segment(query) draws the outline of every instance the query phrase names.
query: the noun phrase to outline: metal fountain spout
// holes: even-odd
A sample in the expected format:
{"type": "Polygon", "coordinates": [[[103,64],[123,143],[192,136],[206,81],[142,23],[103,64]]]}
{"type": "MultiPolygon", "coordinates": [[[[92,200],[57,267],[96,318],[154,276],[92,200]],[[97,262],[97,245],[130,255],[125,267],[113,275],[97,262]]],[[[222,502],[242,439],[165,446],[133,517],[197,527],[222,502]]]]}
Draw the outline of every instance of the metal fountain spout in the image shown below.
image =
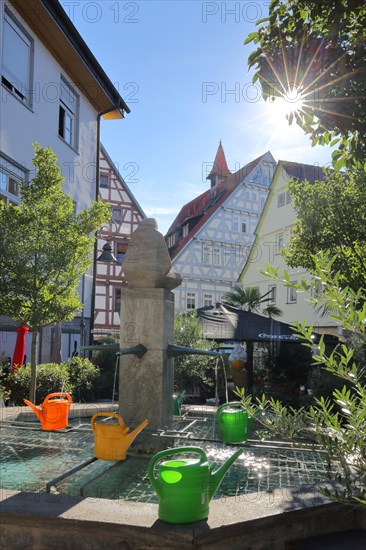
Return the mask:
{"type": "Polygon", "coordinates": [[[211,350],[203,350],[180,346],[172,344],[168,344],[167,348],[167,352],[168,358],[172,358],[183,355],[202,355],[212,357],[218,357],[222,356],[222,352],[211,350]]]}

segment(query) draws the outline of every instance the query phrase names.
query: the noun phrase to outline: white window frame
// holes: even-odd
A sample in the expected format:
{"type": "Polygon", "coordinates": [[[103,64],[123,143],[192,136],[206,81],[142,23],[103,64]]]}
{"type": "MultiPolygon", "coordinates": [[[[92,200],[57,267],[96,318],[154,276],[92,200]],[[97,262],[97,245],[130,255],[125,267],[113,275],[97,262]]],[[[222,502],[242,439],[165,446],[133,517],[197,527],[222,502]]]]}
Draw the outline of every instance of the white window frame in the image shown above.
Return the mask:
{"type": "Polygon", "coordinates": [[[103,188],[108,188],[110,185],[110,174],[105,172],[101,172],[100,174],[99,181],[99,186],[103,188]],[[102,184],[102,178],[106,178],[106,184],[102,184]]]}
{"type": "Polygon", "coordinates": [[[122,223],[123,221],[123,209],[119,207],[113,207],[111,208],[112,212],[112,221],[114,221],[118,223],[122,223]]]}
{"type": "Polygon", "coordinates": [[[286,203],[286,192],[282,192],[278,194],[277,201],[277,206],[278,208],[283,207],[286,203]]]}
{"type": "Polygon", "coordinates": [[[72,148],[77,151],[78,147],[78,135],[79,103],[79,96],[72,85],[68,82],[66,78],[61,75],[60,82],[59,120],[58,136],[72,148]]]}
{"type": "Polygon", "coordinates": [[[182,232],[182,236],[184,239],[187,235],[188,237],[189,230],[189,226],[190,225],[186,224],[183,227],[182,232]]]}
{"type": "Polygon", "coordinates": [[[220,245],[213,245],[212,250],[212,262],[215,267],[217,267],[221,266],[222,262],[221,261],[221,249],[220,245]]]}
{"type": "Polygon", "coordinates": [[[212,245],[209,245],[204,243],[203,245],[202,254],[202,263],[205,265],[211,265],[212,261],[212,245]]]}
{"type": "MultiPolygon", "coordinates": [[[[297,303],[297,290],[291,287],[287,287],[287,302],[288,304],[297,303]]],[[[296,284],[297,282],[298,281],[294,280],[290,282],[293,284],[296,284]]]]}
{"type": "Polygon", "coordinates": [[[121,290],[123,290],[119,287],[114,287],[113,300],[113,309],[114,313],[116,313],[120,314],[121,304],[121,290]],[[118,309],[117,306],[117,305],[119,305],[118,309]],[[119,293],[119,297],[118,295],[119,293]]]}
{"type": "Polygon", "coordinates": [[[277,285],[275,283],[274,285],[269,285],[268,287],[268,291],[271,293],[269,294],[268,295],[268,304],[276,304],[277,285]]]}
{"type": "Polygon", "coordinates": [[[248,229],[247,224],[248,226],[247,221],[242,221],[241,224],[241,231],[242,233],[246,233],[248,232],[247,229],[248,229]]]}
{"type": "Polygon", "coordinates": [[[1,76],[2,84],[8,91],[24,104],[31,108],[33,103],[33,78],[34,42],[32,38],[14,16],[5,5],[4,16],[2,23],[3,35],[1,70],[1,76]],[[26,58],[22,58],[27,75],[19,81],[16,74],[16,68],[14,74],[14,68],[21,66],[20,60],[15,57],[21,54],[21,48],[17,47],[16,42],[18,40],[18,46],[23,46],[26,58]],[[6,39],[6,34],[13,32],[13,43],[9,47],[10,52],[9,55],[10,59],[6,58],[7,47],[5,43],[6,39]]]}
{"type": "Polygon", "coordinates": [[[233,232],[239,233],[239,216],[237,215],[233,215],[232,228],[233,232]]]}
{"type": "Polygon", "coordinates": [[[280,252],[284,246],[284,234],[282,233],[280,233],[276,235],[276,254],[280,254],[280,252]]]}
{"type": "Polygon", "coordinates": [[[18,164],[10,160],[5,154],[0,154],[0,199],[6,204],[12,203],[17,204],[21,203],[20,190],[20,183],[27,181],[28,175],[28,171],[18,164]],[[11,186],[15,183],[17,192],[15,195],[12,191],[11,186]]]}
{"type": "Polygon", "coordinates": [[[172,235],[168,236],[167,240],[168,242],[168,248],[170,248],[175,245],[176,239],[176,235],[174,232],[172,235]]]}
{"type": "Polygon", "coordinates": [[[213,305],[213,294],[205,293],[203,295],[203,303],[204,307],[209,307],[213,305]]]}
{"type": "Polygon", "coordinates": [[[196,293],[194,292],[190,292],[190,291],[186,293],[186,309],[191,310],[196,309],[196,293]]]}

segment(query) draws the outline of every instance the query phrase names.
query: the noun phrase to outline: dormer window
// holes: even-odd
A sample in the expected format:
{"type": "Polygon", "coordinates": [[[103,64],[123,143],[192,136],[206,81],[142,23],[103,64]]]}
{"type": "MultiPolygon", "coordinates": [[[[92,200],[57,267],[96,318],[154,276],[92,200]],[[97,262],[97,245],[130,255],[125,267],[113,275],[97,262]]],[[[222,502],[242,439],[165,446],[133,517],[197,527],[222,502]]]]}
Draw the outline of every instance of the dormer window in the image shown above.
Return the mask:
{"type": "Polygon", "coordinates": [[[170,248],[174,245],[176,241],[176,237],[175,233],[171,235],[167,238],[168,244],[168,248],[170,248]]]}
{"type": "Polygon", "coordinates": [[[189,229],[189,225],[187,224],[183,226],[183,233],[182,235],[184,239],[187,235],[188,237],[189,229]]]}

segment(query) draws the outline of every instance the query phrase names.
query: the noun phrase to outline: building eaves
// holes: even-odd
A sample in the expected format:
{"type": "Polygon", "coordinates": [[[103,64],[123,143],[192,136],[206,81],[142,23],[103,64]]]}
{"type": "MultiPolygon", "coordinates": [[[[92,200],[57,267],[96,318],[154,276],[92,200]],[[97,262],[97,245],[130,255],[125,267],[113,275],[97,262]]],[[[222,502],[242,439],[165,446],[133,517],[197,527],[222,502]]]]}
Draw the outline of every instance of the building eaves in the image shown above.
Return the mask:
{"type": "Polygon", "coordinates": [[[113,104],[118,108],[130,113],[130,109],[122,98],[81,36],[75,27],[58,0],[40,0],[41,2],[78,53],[93,75],[110,99],[113,104]]]}

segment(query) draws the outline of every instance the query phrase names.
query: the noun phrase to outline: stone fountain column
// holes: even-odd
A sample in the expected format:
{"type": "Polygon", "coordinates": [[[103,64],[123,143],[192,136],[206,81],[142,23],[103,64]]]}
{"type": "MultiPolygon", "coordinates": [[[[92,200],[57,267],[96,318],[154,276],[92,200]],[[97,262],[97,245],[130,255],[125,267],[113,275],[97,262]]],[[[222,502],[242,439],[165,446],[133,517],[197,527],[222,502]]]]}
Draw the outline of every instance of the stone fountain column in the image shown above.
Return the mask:
{"type": "Polygon", "coordinates": [[[121,313],[120,348],[125,349],[141,344],[148,350],[141,359],[134,355],[124,355],[120,357],[119,384],[119,412],[127,425],[132,428],[147,418],[150,424],[139,435],[133,446],[144,451],[153,452],[162,448],[164,442],[150,435],[158,430],[172,427],[174,379],[173,359],[167,359],[167,344],[174,342],[174,294],[170,291],[181,284],[181,277],[172,270],[170,258],[164,238],[157,228],[156,221],[150,217],[141,221],[131,238],[123,263],[123,269],[128,282],[128,288],[122,289],[121,302],[121,313]]]}

